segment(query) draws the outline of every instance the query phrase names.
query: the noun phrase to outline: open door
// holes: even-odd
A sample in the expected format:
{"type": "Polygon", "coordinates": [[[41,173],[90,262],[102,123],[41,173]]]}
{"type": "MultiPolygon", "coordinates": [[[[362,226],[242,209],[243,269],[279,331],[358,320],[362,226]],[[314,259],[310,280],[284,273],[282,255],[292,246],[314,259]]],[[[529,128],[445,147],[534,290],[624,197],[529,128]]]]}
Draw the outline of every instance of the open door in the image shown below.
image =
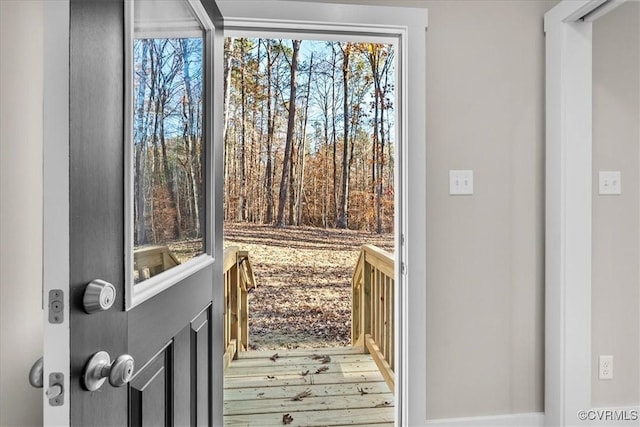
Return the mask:
{"type": "Polygon", "coordinates": [[[220,15],[214,0],[116,0],[102,1],[68,0],[45,3],[45,18],[44,285],[43,296],[45,335],[43,382],[44,424],[89,426],[164,425],[220,425],[222,420],[222,254],[221,175],[222,101],[221,90],[222,32],[220,15]],[[157,82],[173,78],[171,86],[160,87],[157,82]],[[187,241],[192,246],[186,255],[179,250],[187,241]],[[135,163],[150,165],[145,175],[135,163]]]}

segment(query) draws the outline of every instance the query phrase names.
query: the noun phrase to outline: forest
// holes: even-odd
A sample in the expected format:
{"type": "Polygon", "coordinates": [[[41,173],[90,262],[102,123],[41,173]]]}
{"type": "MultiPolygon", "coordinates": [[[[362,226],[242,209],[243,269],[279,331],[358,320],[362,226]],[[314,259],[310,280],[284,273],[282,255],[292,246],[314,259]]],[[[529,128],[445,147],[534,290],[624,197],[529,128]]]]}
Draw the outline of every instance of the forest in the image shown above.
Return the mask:
{"type": "Polygon", "coordinates": [[[365,230],[383,233],[392,231],[394,210],[395,58],[393,46],[384,44],[250,38],[226,38],[225,43],[224,165],[225,195],[224,211],[225,220],[279,225],[298,225],[365,230]]]}
{"type": "MultiPolygon", "coordinates": [[[[224,84],[224,220],[265,224],[350,229],[387,233],[392,231],[394,210],[395,60],[393,46],[382,44],[246,38],[226,38],[225,43],[224,84]]],[[[201,38],[161,38],[157,39],[136,39],[134,43],[133,168],[134,246],[193,241],[202,253],[203,205],[205,191],[203,161],[203,44],[201,38]]]]}
{"type": "Polygon", "coordinates": [[[198,248],[192,250],[196,255],[203,252],[202,242],[204,187],[203,152],[203,45],[202,38],[170,38],[136,39],[133,46],[134,93],[133,112],[133,152],[134,181],[133,186],[134,246],[166,243],[191,239],[198,248]]]}

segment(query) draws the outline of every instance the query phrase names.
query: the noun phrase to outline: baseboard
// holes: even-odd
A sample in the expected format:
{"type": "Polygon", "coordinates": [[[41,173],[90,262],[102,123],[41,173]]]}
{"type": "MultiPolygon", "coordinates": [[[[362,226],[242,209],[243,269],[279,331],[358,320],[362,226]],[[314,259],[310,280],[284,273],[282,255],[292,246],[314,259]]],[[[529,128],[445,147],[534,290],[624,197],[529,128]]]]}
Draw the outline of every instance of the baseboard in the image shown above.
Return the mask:
{"type": "Polygon", "coordinates": [[[459,418],[437,419],[427,421],[427,427],[517,427],[544,427],[544,413],[539,413],[527,413],[493,416],[459,418]]]}

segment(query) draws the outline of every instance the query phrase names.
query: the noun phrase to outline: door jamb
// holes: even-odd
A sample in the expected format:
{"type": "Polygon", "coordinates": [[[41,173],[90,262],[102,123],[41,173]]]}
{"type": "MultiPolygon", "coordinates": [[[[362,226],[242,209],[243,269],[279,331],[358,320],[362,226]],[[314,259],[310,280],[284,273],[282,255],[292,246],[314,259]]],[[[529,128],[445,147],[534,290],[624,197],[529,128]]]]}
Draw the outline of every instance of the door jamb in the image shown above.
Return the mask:
{"type": "Polygon", "coordinates": [[[49,375],[53,372],[62,373],[65,379],[66,388],[62,406],[50,406],[46,394],[42,392],[43,417],[44,425],[69,426],[70,409],[69,380],[70,371],[69,288],[70,272],[69,257],[69,98],[70,54],[69,50],[70,30],[70,0],[62,0],[53,2],[43,2],[44,24],[44,51],[43,162],[43,320],[44,392],[49,386],[49,375]],[[59,324],[48,323],[48,295],[53,288],[63,291],[63,321],[59,324]]]}
{"type": "Polygon", "coordinates": [[[573,1],[565,0],[545,14],[544,22],[546,37],[546,163],[545,338],[545,425],[577,425],[590,422],[579,420],[578,412],[591,410],[591,313],[592,197],[592,22],[622,4],[626,0],[589,0],[573,1]]]}

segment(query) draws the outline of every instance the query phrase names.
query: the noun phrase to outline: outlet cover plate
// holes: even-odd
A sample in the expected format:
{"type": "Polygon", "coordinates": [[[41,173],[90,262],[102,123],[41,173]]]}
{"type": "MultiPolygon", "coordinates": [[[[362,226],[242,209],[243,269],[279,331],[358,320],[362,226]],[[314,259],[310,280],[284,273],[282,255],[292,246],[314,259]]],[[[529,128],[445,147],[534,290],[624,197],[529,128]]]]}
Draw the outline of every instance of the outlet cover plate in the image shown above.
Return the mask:
{"type": "Polygon", "coordinates": [[[613,379],[613,355],[600,355],[599,358],[599,380],[608,380],[613,379]]]}

